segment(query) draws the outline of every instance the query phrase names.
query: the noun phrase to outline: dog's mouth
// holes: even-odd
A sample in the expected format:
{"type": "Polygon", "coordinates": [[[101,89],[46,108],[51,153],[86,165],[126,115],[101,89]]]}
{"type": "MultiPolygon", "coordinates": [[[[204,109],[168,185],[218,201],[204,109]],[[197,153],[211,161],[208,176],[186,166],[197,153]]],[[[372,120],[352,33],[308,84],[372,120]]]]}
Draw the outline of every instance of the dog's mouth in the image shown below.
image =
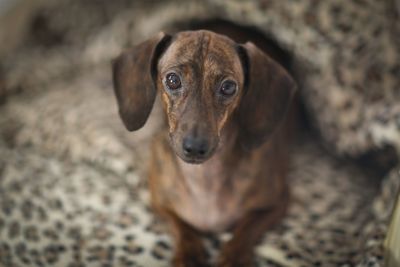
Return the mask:
{"type": "Polygon", "coordinates": [[[191,164],[199,164],[203,163],[209,159],[214,153],[214,149],[213,149],[210,151],[209,151],[203,155],[189,155],[183,151],[181,150],[178,152],[175,148],[175,152],[179,158],[180,157],[184,162],[191,164]]]}
{"type": "Polygon", "coordinates": [[[187,163],[192,164],[200,164],[206,161],[209,158],[201,158],[185,157],[180,157],[181,159],[187,163]]]}

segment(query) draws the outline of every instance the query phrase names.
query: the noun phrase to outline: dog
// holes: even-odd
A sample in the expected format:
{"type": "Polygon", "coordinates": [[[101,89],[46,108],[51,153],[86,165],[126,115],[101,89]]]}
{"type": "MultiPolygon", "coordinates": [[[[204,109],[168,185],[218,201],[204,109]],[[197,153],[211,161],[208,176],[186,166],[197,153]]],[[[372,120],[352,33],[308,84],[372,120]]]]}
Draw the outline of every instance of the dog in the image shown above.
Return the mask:
{"type": "Polygon", "coordinates": [[[166,116],[165,130],[157,134],[151,147],[151,160],[149,172],[149,184],[152,206],[167,223],[175,242],[174,266],[185,267],[208,266],[207,253],[202,243],[202,233],[216,233],[228,230],[232,231],[232,238],[223,245],[216,263],[217,267],[251,266],[253,258],[253,248],[260,240],[264,232],[276,224],[284,215],[288,205],[289,192],[285,177],[289,166],[287,114],[297,87],[295,81],[283,67],[251,42],[239,44],[226,36],[205,30],[179,32],[173,35],[161,33],[122,53],[113,63],[113,84],[121,119],[129,131],[138,130],[144,125],[152,109],[157,93],[160,94],[166,116]]]}

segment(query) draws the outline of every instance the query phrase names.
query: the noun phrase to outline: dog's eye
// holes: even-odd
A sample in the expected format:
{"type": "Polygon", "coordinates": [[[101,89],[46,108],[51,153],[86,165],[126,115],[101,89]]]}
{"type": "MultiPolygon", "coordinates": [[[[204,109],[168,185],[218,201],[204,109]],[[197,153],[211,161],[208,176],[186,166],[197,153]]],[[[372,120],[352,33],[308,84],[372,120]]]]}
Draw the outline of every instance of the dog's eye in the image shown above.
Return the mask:
{"type": "Polygon", "coordinates": [[[223,82],[220,88],[220,92],[223,96],[227,96],[228,97],[234,95],[237,89],[236,83],[235,82],[230,80],[227,80],[223,82]]]}
{"type": "Polygon", "coordinates": [[[168,73],[166,77],[166,83],[167,87],[171,90],[175,90],[180,88],[181,86],[181,81],[178,75],[174,73],[168,73]]]}

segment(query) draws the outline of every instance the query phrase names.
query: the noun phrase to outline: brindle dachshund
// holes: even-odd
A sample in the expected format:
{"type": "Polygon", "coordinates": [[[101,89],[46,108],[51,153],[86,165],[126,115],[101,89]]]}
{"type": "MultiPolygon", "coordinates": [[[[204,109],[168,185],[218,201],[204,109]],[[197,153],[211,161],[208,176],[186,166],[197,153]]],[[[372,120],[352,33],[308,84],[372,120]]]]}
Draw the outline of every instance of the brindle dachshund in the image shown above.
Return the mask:
{"type": "Polygon", "coordinates": [[[168,123],[168,130],[158,134],[152,146],[152,155],[149,181],[152,203],[157,212],[168,222],[176,245],[176,250],[173,262],[175,266],[207,266],[207,254],[202,243],[201,234],[232,230],[233,238],[224,244],[217,262],[218,267],[251,266],[253,258],[253,249],[265,231],[277,223],[285,213],[288,202],[288,189],[285,181],[288,159],[288,131],[286,115],[296,88],[295,82],[283,68],[252,43],[239,44],[225,36],[210,31],[201,30],[180,32],[172,36],[161,33],[123,53],[114,61],[113,70],[114,87],[122,120],[129,131],[137,130],[145,124],[159,91],[168,123]]]}

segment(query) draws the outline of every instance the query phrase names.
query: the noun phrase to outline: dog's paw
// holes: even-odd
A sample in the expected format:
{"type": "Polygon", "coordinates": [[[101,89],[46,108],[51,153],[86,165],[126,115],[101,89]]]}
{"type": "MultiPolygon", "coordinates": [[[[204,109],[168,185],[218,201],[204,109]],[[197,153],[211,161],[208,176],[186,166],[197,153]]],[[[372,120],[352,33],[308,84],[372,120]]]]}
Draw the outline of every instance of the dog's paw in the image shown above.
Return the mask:
{"type": "Polygon", "coordinates": [[[216,266],[217,267],[252,267],[254,266],[253,262],[252,257],[243,255],[244,254],[238,253],[236,254],[221,254],[217,261],[216,266]]]}
{"type": "Polygon", "coordinates": [[[196,257],[192,257],[190,258],[178,259],[178,258],[173,261],[173,266],[176,267],[210,267],[210,266],[205,259],[195,258],[196,257]]]}

